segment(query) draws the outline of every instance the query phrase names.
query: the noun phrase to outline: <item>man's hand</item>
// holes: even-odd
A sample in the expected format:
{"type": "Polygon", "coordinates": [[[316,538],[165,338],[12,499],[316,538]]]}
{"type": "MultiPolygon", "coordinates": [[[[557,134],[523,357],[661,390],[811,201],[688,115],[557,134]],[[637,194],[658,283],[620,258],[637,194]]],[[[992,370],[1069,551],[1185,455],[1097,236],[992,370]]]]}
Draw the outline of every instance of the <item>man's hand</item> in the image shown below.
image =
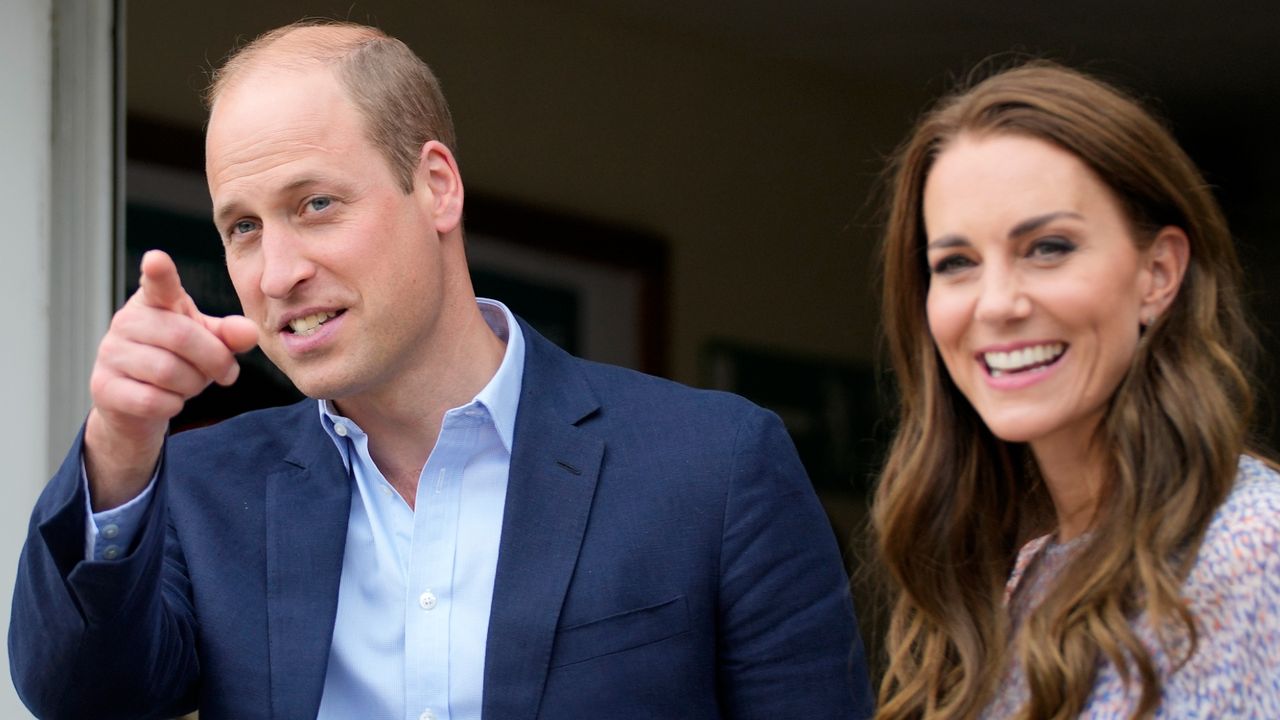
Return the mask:
{"type": "Polygon", "coordinates": [[[180,412],[186,401],[214,382],[228,386],[238,378],[239,366],[234,355],[256,346],[258,336],[255,324],[243,316],[213,317],[202,314],[182,287],[173,259],[161,251],[149,251],[142,258],[140,288],[114,316],[99,348],[89,384],[93,403],[86,425],[83,453],[94,511],[110,509],[128,502],[145,488],[155,470],[169,420],[180,412]]]}

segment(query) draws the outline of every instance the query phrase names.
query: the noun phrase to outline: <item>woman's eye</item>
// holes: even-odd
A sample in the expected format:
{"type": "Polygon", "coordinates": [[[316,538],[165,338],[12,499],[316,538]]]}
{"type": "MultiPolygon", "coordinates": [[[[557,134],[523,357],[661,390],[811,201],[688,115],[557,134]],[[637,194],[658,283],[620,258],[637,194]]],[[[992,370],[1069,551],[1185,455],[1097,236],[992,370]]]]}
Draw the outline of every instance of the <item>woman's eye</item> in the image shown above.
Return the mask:
{"type": "Polygon", "coordinates": [[[313,211],[322,211],[328,208],[332,203],[332,199],[326,196],[318,196],[308,200],[307,203],[309,209],[313,211]]]}
{"type": "Polygon", "coordinates": [[[938,275],[944,275],[956,272],[971,266],[974,264],[971,259],[963,255],[950,255],[940,259],[931,265],[930,270],[931,274],[938,275]]]}
{"type": "Polygon", "coordinates": [[[1076,248],[1076,244],[1062,237],[1050,237],[1037,240],[1032,245],[1028,253],[1030,257],[1041,259],[1053,259],[1060,258],[1073,252],[1076,248]]]}

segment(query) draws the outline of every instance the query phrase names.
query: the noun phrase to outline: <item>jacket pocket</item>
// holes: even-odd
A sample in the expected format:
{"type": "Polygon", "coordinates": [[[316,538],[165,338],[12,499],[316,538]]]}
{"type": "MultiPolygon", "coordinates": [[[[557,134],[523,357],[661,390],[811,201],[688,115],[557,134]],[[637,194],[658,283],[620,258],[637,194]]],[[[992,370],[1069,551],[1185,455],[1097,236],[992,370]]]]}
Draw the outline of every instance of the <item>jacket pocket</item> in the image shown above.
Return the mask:
{"type": "Polygon", "coordinates": [[[619,613],[600,619],[565,627],[557,631],[550,667],[559,667],[614,653],[625,651],[673,637],[690,630],[687,603],[684,595],[651,606],[619,613]]]}

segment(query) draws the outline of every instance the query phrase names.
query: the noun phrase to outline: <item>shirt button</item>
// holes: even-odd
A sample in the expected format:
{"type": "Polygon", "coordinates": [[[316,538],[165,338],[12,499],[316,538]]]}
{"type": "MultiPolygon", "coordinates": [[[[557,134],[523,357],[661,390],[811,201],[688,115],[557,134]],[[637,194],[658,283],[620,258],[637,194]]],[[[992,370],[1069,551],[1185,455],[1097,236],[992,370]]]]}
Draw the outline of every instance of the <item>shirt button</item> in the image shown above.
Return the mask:
{"type": "Polygon", "coordinates": [[[103,557],[107,560],[114,560],[119,557],[120,551],[119,547],[114,545],[108,545],[103,551],[103,557]]]}
{"type": "Polygon", "coordinates": [[[338,436],[342,437],[346,437],[348,434],[348,429],[344,424],[340,423],[335,423],[334,427],[334,431],[338,436]]]}
{"type": "Polygon", "coordinates": [[[119,527],[115,524],[109,524],[102,528],[101,533],[102,536],[107,539],[113,539],[117,537],[119,533],[119,527]]]}
{"type": "Polygon", "coordinates": [[[422,609],[429,611],[434,609],[437,604],[437,597],[429,589],[419,596],[419,604],[422,609]]]}
{"type": "Polygon", "coordinates": [[[419,720],[436,720],[436,714],[430,709],[428,709],[423,711],[419,717],[419,720]]]}

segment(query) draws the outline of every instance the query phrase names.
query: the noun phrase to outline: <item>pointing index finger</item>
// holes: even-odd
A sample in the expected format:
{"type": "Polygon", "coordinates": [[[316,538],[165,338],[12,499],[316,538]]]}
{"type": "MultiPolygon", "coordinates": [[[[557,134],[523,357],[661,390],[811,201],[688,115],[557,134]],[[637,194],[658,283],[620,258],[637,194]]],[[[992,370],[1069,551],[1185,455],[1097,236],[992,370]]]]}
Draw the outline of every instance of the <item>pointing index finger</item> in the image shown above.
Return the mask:
{"type": "Polygon", "coordinates": [[[164,251],[152,250],[144,254],[141,263],[140,286],[142,290],[141,296],[145,303],[154,307],[189,314],[188,303],[184,302],[187,296],[182,287],[176,266],[172,259],[164,251]]]}

